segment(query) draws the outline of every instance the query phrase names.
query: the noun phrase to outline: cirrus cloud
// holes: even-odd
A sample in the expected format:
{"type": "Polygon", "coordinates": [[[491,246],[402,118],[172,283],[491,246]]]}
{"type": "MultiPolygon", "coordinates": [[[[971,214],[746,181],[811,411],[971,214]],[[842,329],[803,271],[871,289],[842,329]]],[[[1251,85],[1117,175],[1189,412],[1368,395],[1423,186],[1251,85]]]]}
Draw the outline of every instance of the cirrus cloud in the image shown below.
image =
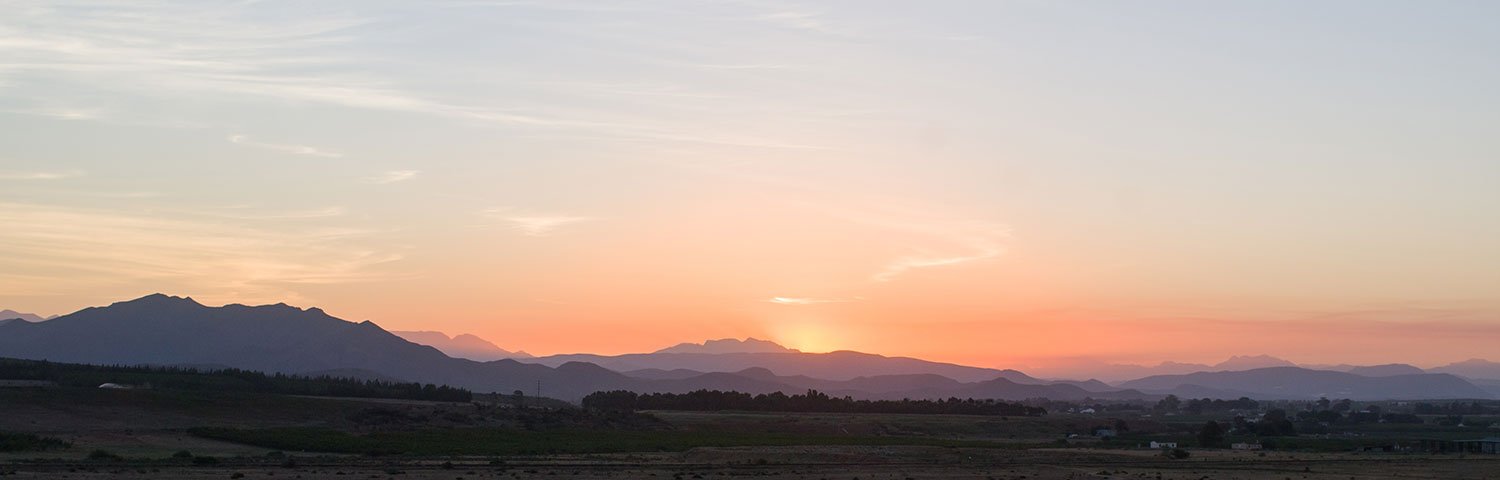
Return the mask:
{"type": "Polygon", "coordinates": [[[339,152],[329,151],[310,146],[303,145],[271,143],[252,140],[248,135],[239,134],[235,134],[227,137],[228,141],[235,144],[292,154],[329,158],[338,158],[344,155],[339,152]]]}
{"type": "Polygon", "coordinates": [[[481,211],[481,216],[504,222],[514,229],[528,236],[547,236],[557,229],[567,225],[598,219],[594,217],[573,215],[520,213],[515,207],[496,207],[481,211]]]}
{"type": "Polygon", "coordinates": [[[394,170],[384,172],[378,175],[367,177],[363,179],[365,183],[382,185],[400,182],[412,179],[421,172],[417,170],[394,170]]]}
{"type": "Polygon", "coordinates": [[[65,171],[48,171],[0,173],[0,180],[53,180],[77,177],[84,175],[84,172],[80,170],[67,170],[65,171]]]}

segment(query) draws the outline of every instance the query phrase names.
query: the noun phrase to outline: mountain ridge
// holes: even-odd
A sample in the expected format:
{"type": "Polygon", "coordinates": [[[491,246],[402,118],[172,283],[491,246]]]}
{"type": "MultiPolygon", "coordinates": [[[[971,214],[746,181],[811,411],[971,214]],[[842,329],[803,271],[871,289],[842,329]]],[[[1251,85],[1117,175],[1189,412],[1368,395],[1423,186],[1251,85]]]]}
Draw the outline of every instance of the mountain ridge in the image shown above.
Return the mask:
{"type": "MultiPolygon", "coordinates": [[[[738,390],[748,393],[797,392],[812,389],[862,398],[992,398],[1014,400],[1036,397],[1063,399],[1147,399],[1166,394],[1236,398],[1243,395],[1274,399],[1325,395],[1355,398],[1489,398],[1490,393],[1452,373],[1401,374],[1403,366],[1372,366],[1398,375],[1375,376],[1287,367],[1151,376],[1111,386],[1098,381],[1043,380],[1016,370],[985,368],[849,351],[810,353],[794,351],[719,353],[658,353],[609,356],[581,354],[482,362],[453,357],[431,346],[411,342],[369,321],[353,322],[335,317],[318,308],[297,308],[283,303],[255,306],[236,304],[208,307],[190,298],[154,294],[101,307],[93,307],[43,322],[12,321],[0,323],[0,356],[92,364],[212,365],[280,373],[355,372],[365,378],[390,378],[460,387],[482,392],[533,392],[540,383],[546,396],[575,401],[600,389],[679,393],[699,389],[738,390]]],[[[1223,362],[1241,365],[1278,361],[1274,357],[1250,356],[1223,362]]],[[[1454,365],[1483,371],[1494,363],[1477,360],[1454,365]]]]}
{"type": "Polygon", "coordinates": [[[443,332],[435,331],[390,331],[390,333],[414,343],[431,346],[454,358],[462,358],[483,362],[509,358],[530,358],[531,355],[523,351],[510,351],[499,347],[493,343],[475,335],[465,333],[451,336],[443,332]]]}

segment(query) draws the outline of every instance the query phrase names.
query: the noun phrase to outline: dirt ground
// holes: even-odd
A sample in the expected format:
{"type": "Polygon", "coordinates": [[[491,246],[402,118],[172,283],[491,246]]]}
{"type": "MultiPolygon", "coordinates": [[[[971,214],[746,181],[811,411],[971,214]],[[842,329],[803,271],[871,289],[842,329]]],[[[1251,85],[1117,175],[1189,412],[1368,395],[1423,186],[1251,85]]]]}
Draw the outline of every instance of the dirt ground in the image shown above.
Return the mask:
{"type": "Polygon", "coordinates": [[[188,479],[262,478],[415,479],[556,478],[610,479],[637,478],[707,479],[741,477],[817,480],[990,479],[1023,480],[1103,479],[1224,480],[1473,479],[1500,479],[1500,456],[1449,456],[1324,454],[1317,455],[1198,452],[1187,460],[1168,460],[1145,452],[1054,449],[1034,450],[957,449],[932,447],[746,447],[738,448],[701,448],[674,454],[602,455],[506,459],[465,459],[409,461],[348,457],[298,457],[294,466],[228,463],[216,466],[110,463],[2,464],[0,470],[8,478],[56,478],[79,479],[133,478],[188,479]]]}

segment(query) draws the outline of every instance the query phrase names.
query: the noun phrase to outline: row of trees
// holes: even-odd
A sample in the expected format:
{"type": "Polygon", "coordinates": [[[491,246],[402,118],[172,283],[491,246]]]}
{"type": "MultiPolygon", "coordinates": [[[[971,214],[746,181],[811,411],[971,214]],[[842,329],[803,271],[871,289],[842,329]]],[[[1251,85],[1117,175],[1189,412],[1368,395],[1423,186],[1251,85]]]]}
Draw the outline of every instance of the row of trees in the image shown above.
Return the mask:
{"type": "Polygon", "coordinates": [[[1256,410],[1260,409],[1260,403],[1247,397],[1242,397],[1235,400],[1212,399],[1208,398],[1196,399],[1189,399],[1185,402],[1175,395],[1169,395],[1156,403],[1154,411],[1176,413],[1180,412],[1197,415],[1207,412],[1218,412],[1240,410],[1256,410]]]}
{"type": "Polygon", "coordinates": [[[1482,415],[1500,413],[1500,408],[1490,407],[1478,401],[1470,402],[1452,402],[1445,404],[1423,403],[1417,403],[1413,408],[1413,413],[1420,415],[1482,415]]]}
{"type": "Polygon", "coordinates": [[[1249,420],[1242,416],[1236,416],[1233,420],[1233,430],[1241,433],[1251,433],[1261,436],[1293,436],[1297,434],[1297,427],[1284,409],[1273,409],[1266,412],[1263,416],[1256,420],[1249,420]]]}
{"type": "Polygon", "coordinates": [[[999,416],[1039,416],[1047,414],[1046,409],[988,399],[984,400],[951,398],[943,400],[856,400],[851,397],[836,398],[812,389],[804,394],[787,395],[781,392],[755,395],[733,391],[701,390],[681,394],[665,393],[638,394],[630,391],[617,390],[590,394],[581,401],[585,408],[610,411],[669,410],[705,411],[733,410],[791,412],[936,414],[990,415],[999,416]]]}
{"type": "Polygon", "coordinates": [[[50,381],[65,386],[93,388],[105,383],[150,386],[155,389],[171,390],[227,392],[250,392],[295,395],[355,397],[469,402],[473,394],[465,389],[429,384],[367,380],[329,376],[306,376],[266,373],[237,369],[200,369],[164,366],[85,365],[10,359],[0,359],[0,378],[50,381]]]}

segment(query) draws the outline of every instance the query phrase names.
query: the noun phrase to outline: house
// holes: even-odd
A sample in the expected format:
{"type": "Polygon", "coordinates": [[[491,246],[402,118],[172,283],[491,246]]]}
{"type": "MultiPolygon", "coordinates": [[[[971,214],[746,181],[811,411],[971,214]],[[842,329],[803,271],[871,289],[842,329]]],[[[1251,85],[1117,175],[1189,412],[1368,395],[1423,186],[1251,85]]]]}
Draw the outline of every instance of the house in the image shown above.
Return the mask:
{"type": "Polygon", "coordinates": [[[117,389],[121,390],[130,389],[134,389],[131,386],[113,383],[106,383],[99,385],[98,389],[117,389]]]}
{"type": "Polygon", "coordinates": [[[1091,415],[1096,413],[1096,410],[1092,408],[1085,408],[1081,410],[1077,413],[1084,414],[1089,414],[1091,415]]]}
{"type": "Polygon", "coordinates": [[[1231,445],[1231,449],[1236,450],[1260,450],[1264,447],[1259,443],[1235,443],[1231,445]]]}
{"type": "Polygon", "coordinates": [[[1093,436],[1101,438],[1109,438],[1114,437],[1118,434],[1114,429],[1108,428],[1098,428],[1093,431],[1093,436]]]}
{"type": "Polygon", "coordinates": [[[1454,442],[1458,447],[1460,452],[1473,453],[1495,454],[1500,453],[1500,437],[1487,437],[1487,438],[1471,440],[1459,440],[1454,442]]]}
{"type": "Polygon", "coordinates": [[[1178,448],[1178,444],[1175,442],[1163,442],[1153,441],[1149,444],[1151,449],[1173,449],[1178,448]]]}

